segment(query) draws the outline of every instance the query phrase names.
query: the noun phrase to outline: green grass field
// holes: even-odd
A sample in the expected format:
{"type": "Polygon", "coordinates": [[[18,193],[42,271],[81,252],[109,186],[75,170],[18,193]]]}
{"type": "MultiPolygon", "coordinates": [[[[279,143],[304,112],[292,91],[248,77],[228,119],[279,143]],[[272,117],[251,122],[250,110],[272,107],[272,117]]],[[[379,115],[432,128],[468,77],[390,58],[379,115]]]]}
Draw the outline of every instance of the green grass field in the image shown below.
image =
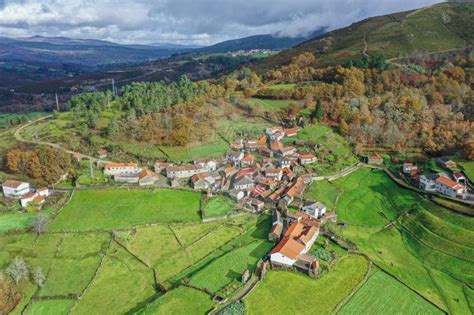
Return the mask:
{"type": "MultiPolygon", "coordinates": [[[[312,164],[311,167],[317,175],[331,175],[357,162],[356,157],[352,154],[352,149],[344,138],[327,126],[319,124],[308,126],[299,131],[297,136],[283,139],[283,143],[290,145],[296,140],[312,141],[320,146],[316,153],[318,159],[318,163],[312,164]]],[[[305,148],[311,150],[315,148],[305,148]]]]}
{"type": "Polygon", "coordinates": [[[363,252],[367,254],[376,265],[442,309],[455,314],[469,313],[469,305],[466,298],[460,294],[466,286],[472,287],[474,280],[474,272],[471,267],[474,247],[474,235],[471,230],[474,225],[474,218],[456,213],[424,200],[410,191],[399,188],[382,172],[374,172],[366,170],[361,170],[332,183],[344,191],[337,205],[338,219],[347,223],[346,227],[331,226],[334,231],[352,242],[363,252]],[[386,226],[391,220],[397,220],[394,225],[386,226]]]}
{"type": "Polygon", "coordinates": [[[281,314],[282,310],[289,314],[328,314],[335,310],[336,306],[362,281],[368,269],[368,262],[363,256],[347,255],[340,259],[332,269],[320,279],[313,279],[300,273],[285,271],[272,271],[268,272],[264,280],[250,294],[244,301],[249,315],[254,314],[281,314]]]}
{"type": "Polygon", "coordinates": [[[305,198],[310,199],[317,201],[320,201],[327,206],[327,211],[335,211],[336,202],[339,195],[340,196],[341,192],[339,189],[327,181],[314,181],[311,185],[305,192],[305,198]]]}
{"type": "Polygon", "coordinates": [[[278,84],[270,85],[268,88],[272,90],[290,90],[292,89],[297,85],[293,83],[289,83],[287,84],[278,84]]]}
{"type": "Polygon", "coordinates": [[[431,304],[402,284],[382,271],[376,271],[369,279],[341,309],[338,313],[342,315],[357,314],[414,314],[444,314],[441,310],[431,304]]]}
{"type": "Polygon", "coordinates": [[[185,287],[180,287],[167,293],[163,296],[159,298],[154,302],[148,305],[136,314],[174,314],[179,315],[202,314],[206,314],[211,309],[213,304],[211,300],[211,297],[204,293],[197,290],[185,287]]]}
{"type": "Polygon", "coordinates": [[[263,99],[251,98],[253,99],[249,99],[249,104],[264,111],[271,111],[284,109],[288,107],[290,103],[290,101],[286,100],[275,100],[263,99]]]}
{"type": "Polygon", "coordinates": [[[117,246],[112,246],[108,251],[102,266],[91,285],[79,301],[77,301],[72,310],[72,314],[91,314],[96,312],[100,309],[109,314],[125,313],[132,310],[139,304],[144,302],[153,297],[156,293],[154,286],[152,270],[144,266],[132,256],[117,246]]]}
{"type": "Polygon", "coordinates": [[[202,214],[204,218],[214,217],[221,216],[234,212],[235,205],[234,201],[228,198],[221,195],[218,195],[206,201],[204,205],[203,204],[202,214]]]}
{"type": "Polygon", "coordinates": [[[190,279],[190,284],[194,286],[209,290],[211,292],[215,293],[234,282],[240,282],[243,273],[247,268],[251,272],[255,269],[256,263],[268,253],[274,245],[272,243],[261,241],[257,241],[246,246],[232,251],[214,261],[190,279]]]}
{"type": "Polygon", "coordinates": [[[108,230],[116,228],[127,228],[139,224],[151,223],[192,222],[200,219],[199,210],[200,193],[172,190],[90,190],[88,191],[77,191],[72,200],[55,219],[50,225],[50,229],[54,231],[71,230],[81,231],[94,230],[108,230]]]}
{"type": "Polygon", "coordinates": [[[48,314],[63,315],[68,315],[69,311],[74,304],[74,300],[59,300],[39,300],[32,303],[28,308],[26,312],[27,314],[36,315],[44,315],[48,314]]]}

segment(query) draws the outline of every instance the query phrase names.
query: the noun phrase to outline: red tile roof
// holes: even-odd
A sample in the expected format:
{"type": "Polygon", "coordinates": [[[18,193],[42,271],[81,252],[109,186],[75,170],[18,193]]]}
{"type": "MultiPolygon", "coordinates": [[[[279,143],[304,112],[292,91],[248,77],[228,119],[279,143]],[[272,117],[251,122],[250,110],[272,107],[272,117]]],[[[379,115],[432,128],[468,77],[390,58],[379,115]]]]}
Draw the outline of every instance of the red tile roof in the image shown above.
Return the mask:
{"type": "Polygon", "coordinates": [[[4,187],[12,188],[16,189],[17,188],[22,184],[23,184],[23,182],[14,180],[7,180],[1,185],[4,187]]]}
{"type": "Polygon", "coordinates": [[[435,180],[439,183],[449,187],[455,190],[456,190],[464,188],[464,186],[454,181],[449,178],[442,176],[440,176],[435,180]]]}

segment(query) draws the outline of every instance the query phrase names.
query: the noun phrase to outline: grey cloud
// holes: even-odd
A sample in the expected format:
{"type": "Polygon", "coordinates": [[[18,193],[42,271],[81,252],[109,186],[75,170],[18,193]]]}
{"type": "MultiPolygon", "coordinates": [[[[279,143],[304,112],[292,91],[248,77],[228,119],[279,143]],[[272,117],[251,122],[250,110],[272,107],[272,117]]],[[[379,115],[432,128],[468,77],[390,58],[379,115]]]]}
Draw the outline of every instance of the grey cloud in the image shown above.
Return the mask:
{"type": "Polygon", "coordinates": [[[330,29],[342,27],[364,18],[371,16],[416,8],[440,1],[432,0],[374,0],[370,1],[358,0],[255,0],[251,1],[233,0],[159,0],[152,1],[142,0],[0,0],[0,35],[5,36],[25,36],[32,35],[84,37],[136,43],[167,41],[179,43],[195,43],[208,44],[227,39],[265,33],[272,33],[288,36],[296,36],[308,33],[322,27],[330,29]]]}

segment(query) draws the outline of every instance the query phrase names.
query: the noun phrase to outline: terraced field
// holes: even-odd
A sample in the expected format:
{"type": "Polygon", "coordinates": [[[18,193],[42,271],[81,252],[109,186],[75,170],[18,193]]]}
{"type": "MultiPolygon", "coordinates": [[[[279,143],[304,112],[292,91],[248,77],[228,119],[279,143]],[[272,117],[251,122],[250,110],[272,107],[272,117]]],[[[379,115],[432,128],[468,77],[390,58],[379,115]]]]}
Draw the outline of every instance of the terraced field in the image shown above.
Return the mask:
{"type": "Polygon", "coordinates": [[[334,231],[355,244],[362,252],[366,253],[375,264],[440,308],[454,314],[469,314],[473,299],[466,290],[474,285],[474,271],[472,267],[474,254],[474,235],[472,231],[474,226],[474,218],[458,214],[429,202],[416,195],[397,186],[383,173],[366,170],[361,170],[336,181],[332,185],[344,191],[336,207],[338,219],[346,223],[346,227],[332,226],[334,231]]]}
{"type": "MultiPolygon", "coordinates": [[[[95,227],[78,232],[47,232],[39,236],[27,232],[9,235],[0,235],[0,270],[5,270],[15,257],[22,257],[31,273],[40,268],[47,277],[43,287],[36,286],[32,277],[22,280],[17,288],[23,298],[13,313],[19,315],[24,308],[30,314],[91,314],[100,309],[103,314],[166,312],[204,314],[215,306],[211,295],[181,286],[183,279],[201,279],[207,283],[212,283],[216,291],[230,284],[233,292],[241,287],[239,280],[244,269],[255,265],[273,246],[265,241],[270,227],[269,217],[265,215],[257,219],[249,215],[230,220],[207,223],[192,222],[176,223],[167,222],[167,215],[151,217],[154,221],[149,225],[132,228],[131,222],[140,218],[132,213],[128,217],[133,219],[130,223],[112,218],[100,221],[96,216],[95,227]],[[216,277],[209,278],[208,267],[220,270],[216,277]],[[239,257],[243,261],[237,268],[232,262],[239,257]],[[159,288],[170,290],[164,295],[159,288]]],[[[83,211],[89,206],[88,194],[75,200],[70,209],[83,211]]],[[[99,215],[115,209],[107,209],[108,202],[96,206],[99,215]]],[[[121,197],[137,198],[136,191],[121,191],[121,197]]],[[[169,211],[180,212],[180,203],[168,203],[169,211]]],[[[112,200],[119,195],[109,194],[108,199],[112,200]]],[[[73,224],[75,219],[69,219],[67,224],[73,224]]],[[[77,225],[70,225],[70,229],[78,229],[77,225]]],[[[140,214],[142,210],[134,209],[140,214]]]]}
{"type": "Polygon", "coordinates": [[[369,279],[343,307],[338,313],[342,315],[357,314],[414,314],[444,314],[441,310],[434,306],[406,287],[398,281],[381,271],[376,271],[369,279]],[[397,303],[390,303],[390,301],[396,301],[397,303]]]}

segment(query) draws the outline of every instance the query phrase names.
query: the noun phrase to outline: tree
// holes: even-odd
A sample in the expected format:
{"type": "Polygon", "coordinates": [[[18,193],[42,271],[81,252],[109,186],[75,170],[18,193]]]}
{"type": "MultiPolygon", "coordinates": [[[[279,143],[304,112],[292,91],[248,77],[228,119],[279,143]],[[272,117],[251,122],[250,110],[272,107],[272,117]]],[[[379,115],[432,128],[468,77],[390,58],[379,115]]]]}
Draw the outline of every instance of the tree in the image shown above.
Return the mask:
{"type": "Polygon", "coordinates": [[[8,267],[5,272],[8,275],[12,278],[17,285],[18,285],[20,281],[28,276],[29,272],[26,263],[22,257],[17,256],[13,261],[8,267]]]}
{"type": "Polygon", "coordinates": [[[35,283],[41,288],[44,284],[46,280],[46,278],[41,268],[42,267],[37,267],[35,271],[34,278],[35,283]]]}
{"type": "Polygon", "coordinates": [[[0,273],[0,314],[9,314],[16,306],[20,300],[20,294],[16,291],[15,287],[7,277],[5,277],[3,273],[0,273]]]}
{"type": "Polygon", "coordinates": [[[108,127],[107,128],[107,134],[108,136],[112,136],[116,135],[119,130],[119,125],[118,120],[116,116],[114,116],[109,123],[108,127]]]}
{"type": "Polygon", "coordinates": [[[318,100],[316,104],[315,108],[312,114],[312,119],[320,121],[322,118],[324,114],[321,102],[318,98],[318,100]]]}
{"type": "Polygon", "coordinates": [[[49,222],[48,217],[45,215],[40,213],[33,219],[32,226],[34,232],[38,235],[39,235],[45,232],[47,228],[47,226],[49,222]]]}

